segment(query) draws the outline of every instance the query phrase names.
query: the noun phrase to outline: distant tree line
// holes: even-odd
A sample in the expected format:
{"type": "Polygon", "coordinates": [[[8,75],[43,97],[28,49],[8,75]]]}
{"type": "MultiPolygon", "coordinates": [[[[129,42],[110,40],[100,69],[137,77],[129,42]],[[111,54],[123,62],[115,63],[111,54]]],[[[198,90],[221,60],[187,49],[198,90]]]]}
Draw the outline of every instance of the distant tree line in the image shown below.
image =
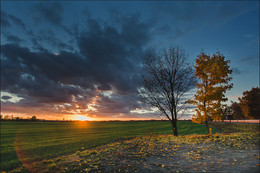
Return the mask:
{"type": "Polygon", "coordinates": [[[17,116],[18,117],[16,117],[12,115],[0,115],[0,120],[3,121],[39,121],[41,120],[36,118],[38,117],[34,116],[26,118],[22,118],[17,116]]]}
{"type": "Polygon", "coordinates": [[[254,119],[260,119],[260,88],[258,87],[254,88],[254,87],[249,91],[247,91],[243,92],[243,96],[240,98],[238,98],[239,102],[231,102],[233,103],[229,106],[226,106],[225,109],[224,113],[223,120],[235,120],[254,119]]]}
{"type": "MultiPolygon", "coordinates": [[[[39,119],[35,116],[33,116],[25,118],[20,117],[11,115],[0,115],[0,121],[39,121],[43,122],[41,121],[48,122],[70,122],[74,120],[67,120],[66,121],[63,117],[63,120],[51,120],[39,119]]],[[[75,121],[79,121],[77,120],[75,120],[75,121]]]]}

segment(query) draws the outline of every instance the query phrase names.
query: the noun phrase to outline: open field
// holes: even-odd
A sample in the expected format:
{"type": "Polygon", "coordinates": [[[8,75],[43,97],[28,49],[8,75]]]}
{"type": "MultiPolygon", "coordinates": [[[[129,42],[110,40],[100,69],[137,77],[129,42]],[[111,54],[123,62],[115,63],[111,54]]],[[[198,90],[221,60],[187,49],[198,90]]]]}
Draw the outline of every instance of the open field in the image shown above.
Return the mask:
{"type": "MultiPolygon", "coordinates": [[[[130,140],[117,142],[92,149],[74,153],[74,154],[43,161],[29,168],[33,172],[106,172],[143,172],[147,173],[152,172],[235,172],[233,173],[242,172],[259,173],[259,133],[241,133],[232,133],[216,134],[208,136],[206,135],[189,135],[177,137],[173,137],[172,135],[166,135],[144,136],[135,138],[130,140]]],[[[23,170],[22,168],[18,170],[23,170]]]]}
{"type": "Polygon", "coordinates": [[[211,127],[217,127],[223,130],[223,132],[211,135],[185,135],[177,137],[165,134],[157,135],[151,134],[149,135],[136,137],[128,140],[119,141],[89,149],[78,151],[73,154],[55,157],[51,159],[34,162],[24,162],[24,166],[10,172],[27,172],[28,168],[32,172],[119,172],[204,172],[254,172],[259,173],[259,125],[235,124],[211,123],[211,127]]]}
{"type": "MultiPolygon", "coordinates": [[[[155,135],[164,134],[172,134],[171,125],[168,121],[153,121],[135,122],[129,121],[131,122],[1,122],[1,171],[9,171],[22,166],[21,161],[25,163],[32,163],[59,157],[60,156],[66,155],[82,151],[121,140],[138,136],[148,136],[151,134],[155,135]]],[[[207,133],[204,126],[192,123],[189,121],[179,121],[178,125],[179,135],[203,134],[207,133]]],[[[221,131],[213,128],[213,133],[219,132],[221,131]]]]}
{"type": "Polygon", "coordinates": [[[210,123],[211,128],[213,128],[213,135],[205,135],[205,127],[188,121],[180,121],[178,125],[180,136],[176,137],[172,136],[171,125],[166,121],[153,121],[149,122],[35,122],[1,122],[1,162],[2,170],[10,172],[119,172],[259,172],[259,125],[249,124],[210,123]]]}

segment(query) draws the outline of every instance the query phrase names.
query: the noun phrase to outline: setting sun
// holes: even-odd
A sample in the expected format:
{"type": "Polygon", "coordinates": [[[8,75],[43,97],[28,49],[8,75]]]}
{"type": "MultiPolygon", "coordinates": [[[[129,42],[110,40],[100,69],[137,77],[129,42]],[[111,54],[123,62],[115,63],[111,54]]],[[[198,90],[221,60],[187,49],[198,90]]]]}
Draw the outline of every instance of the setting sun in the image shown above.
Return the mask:
{"type": "Polygon", "coordinates": [[[85,121],[93,120],[92,119],[85,115],[75,115],[71,118],[74,120],[85,121]]]}

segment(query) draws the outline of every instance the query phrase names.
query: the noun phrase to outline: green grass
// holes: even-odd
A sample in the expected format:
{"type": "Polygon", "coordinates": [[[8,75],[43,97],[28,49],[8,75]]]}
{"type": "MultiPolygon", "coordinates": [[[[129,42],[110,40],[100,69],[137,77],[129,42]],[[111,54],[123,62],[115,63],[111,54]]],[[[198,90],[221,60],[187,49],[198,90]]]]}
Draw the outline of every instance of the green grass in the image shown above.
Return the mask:
{"type": "MultiPolygon", "coordinates": [[[[24,160],[28,162],[47,160],[59,156],[74,153],[81,150],[88,149],[113,142],[125,138],[148,135],[151,133],[156,134],[172,134],[171,125],[168,121],[159,121],[133,122],[88,122],[84,123],[74,122],[1,122],[1,171],[9,171],[21,166],[22,164],[19,160],[24,160]],[[17,155],[21,158],[19,159],[17,155]]],[[[205,126],[196,124],[189,121],[178,121],[178,129],[179,135],[202,134],[206,134],[205,126]]],[[[219,132],[221,131],[213,128],[213,133],[219,132]]]]}

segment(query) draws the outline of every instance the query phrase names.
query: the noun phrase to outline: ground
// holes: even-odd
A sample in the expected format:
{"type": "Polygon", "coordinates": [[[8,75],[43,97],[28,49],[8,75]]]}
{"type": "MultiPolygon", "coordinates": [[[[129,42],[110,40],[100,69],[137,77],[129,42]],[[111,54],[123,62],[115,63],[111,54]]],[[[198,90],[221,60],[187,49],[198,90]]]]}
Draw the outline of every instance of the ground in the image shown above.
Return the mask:
{"type": "Polygon", "coordinates": [[[151,134],[147,136],[139,137],[116,142],[111,144],[100,146],[89,150],[79,151],[71,155],[64,156],[49,160],[46,160],[31,164],[24,162],[25,167],[19,168],[12,172],[22,172],[26,167],[32,172],[259,172],[259,132],[251,133],[246,132],[230,133],[229,129],[222,134],[206,135],[191,135],[175,137],[172,135],[155,135],[151,134]]]}

